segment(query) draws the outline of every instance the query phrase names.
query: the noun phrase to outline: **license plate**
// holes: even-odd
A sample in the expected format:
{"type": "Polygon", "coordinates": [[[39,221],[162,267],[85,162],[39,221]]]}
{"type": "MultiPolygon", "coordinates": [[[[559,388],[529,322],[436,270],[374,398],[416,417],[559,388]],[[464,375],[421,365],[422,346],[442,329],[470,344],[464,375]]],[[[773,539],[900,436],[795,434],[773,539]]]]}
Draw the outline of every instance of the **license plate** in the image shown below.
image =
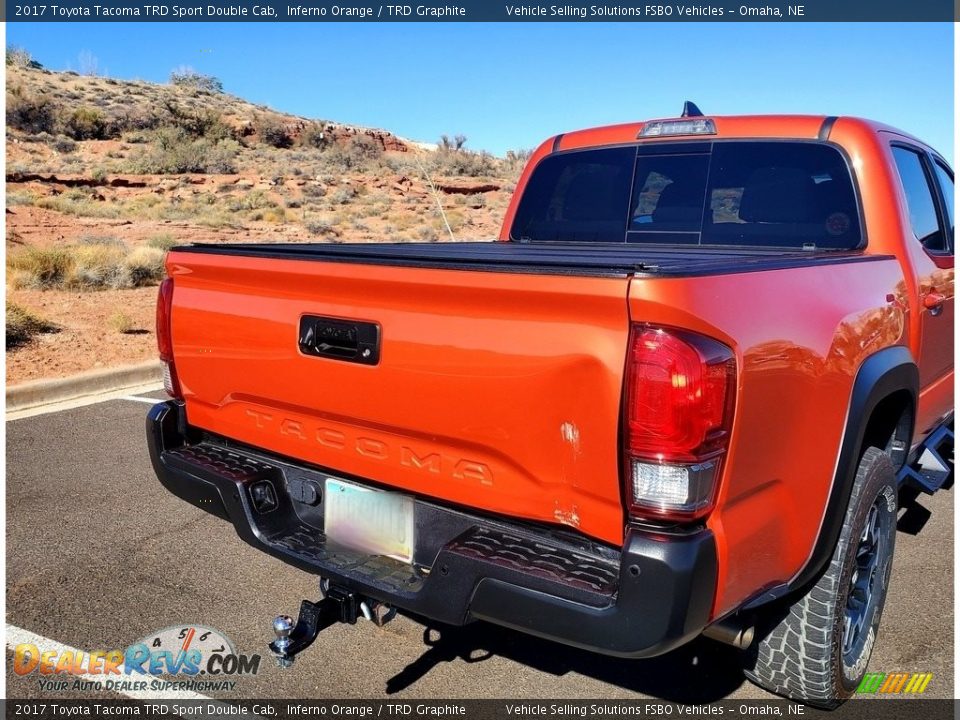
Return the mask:
{"type": "Polygon", "coordinates": [[[410,564],[413,558],[413,536],[414,532],[413,499],[405,495],[363,487],[337,479],[327,478],[325,484],[324,521],[326,537],[337,543],[372,554],[388,556],[410,564]]]}

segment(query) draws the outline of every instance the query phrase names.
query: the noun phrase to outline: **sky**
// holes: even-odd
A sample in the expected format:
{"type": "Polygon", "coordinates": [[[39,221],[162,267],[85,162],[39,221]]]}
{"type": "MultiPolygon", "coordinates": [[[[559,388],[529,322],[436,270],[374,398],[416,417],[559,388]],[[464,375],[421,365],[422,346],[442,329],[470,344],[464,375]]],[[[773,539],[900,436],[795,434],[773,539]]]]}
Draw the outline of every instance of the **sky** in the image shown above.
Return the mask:
{"type": "Polygon", "coordinates": [[[467,136],[467,147],[502,154],[511,149],[530,148],[554,133],[597,125],[679,115],[684,100],[694,100],[705,114],[794,113],[862,116],[892,124],[928,142],[953,161],[953,29],[951,24],[889,23],[621,23],[493,23],[144,23],[7,23],[7,44],[25,47],[48,69],[81,69],[95,63],[102,75],[165,82],[172,70],[185,65],[220,78],[227,92],[293,114],[387,129],[406,138],[434,142],[442,134],[467,136]]]}

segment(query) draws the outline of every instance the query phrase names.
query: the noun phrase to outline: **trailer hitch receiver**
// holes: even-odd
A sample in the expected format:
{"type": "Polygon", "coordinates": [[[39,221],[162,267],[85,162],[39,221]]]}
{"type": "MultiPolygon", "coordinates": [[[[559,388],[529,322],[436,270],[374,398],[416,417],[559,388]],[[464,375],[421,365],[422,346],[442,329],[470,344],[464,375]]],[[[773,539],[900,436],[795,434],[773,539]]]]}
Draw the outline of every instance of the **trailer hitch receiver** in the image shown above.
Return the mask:
{"type": "Polygon", "coordinates": [[[268,647],[281,667],[290,667],[296,656],[312,644],[321,630],[339,622],[355,624],[358,616],[359,600],[354,592],[331,586],[323,599],[316,603],[306,600],[302,600],[298,618],[295,624],[290,616],[280,615],[273,621],[273,628],[276,638],[268,647]]]}
{"type": "Polygon", "coordinates": [[[321,631],[337,623],[356,624],[358,617],[366,617],[379,626],[390,620],[395,614],[395,610],[373,600],[361,597],[352,591],[334,586],[329,586],[324,589],[324,597],[317,603],[306,600],[302,600],[296,624],[290,616],[280,615],[273,622],[273,629],[276,639],[269,644],[270,651],[276,658],[279,666],[285,668],[291,666],[296,656],[312,644],[321,631]]]}

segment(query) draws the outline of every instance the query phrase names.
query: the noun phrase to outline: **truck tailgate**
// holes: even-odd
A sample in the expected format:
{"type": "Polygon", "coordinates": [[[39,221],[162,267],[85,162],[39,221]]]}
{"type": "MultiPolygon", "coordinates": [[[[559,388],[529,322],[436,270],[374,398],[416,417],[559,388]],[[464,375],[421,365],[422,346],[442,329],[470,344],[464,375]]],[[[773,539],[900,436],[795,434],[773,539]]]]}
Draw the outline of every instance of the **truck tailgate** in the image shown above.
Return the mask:
{"type": "Polygon", "coordinates": [[[626,273],[597,274],[505,272],[302,259],[178,250],[170,253],[167,269],[174,278],[172,329],[175,360],[190,425],[348,476],[496,514],[570,526],[600,540],[619,544],[623,535],[618,433],[623,370],[629,326],[626,273]],[[297,344],[303,315],[375,323],[380,329],[379,362],[366,364],[303,354],[297,344]]]}

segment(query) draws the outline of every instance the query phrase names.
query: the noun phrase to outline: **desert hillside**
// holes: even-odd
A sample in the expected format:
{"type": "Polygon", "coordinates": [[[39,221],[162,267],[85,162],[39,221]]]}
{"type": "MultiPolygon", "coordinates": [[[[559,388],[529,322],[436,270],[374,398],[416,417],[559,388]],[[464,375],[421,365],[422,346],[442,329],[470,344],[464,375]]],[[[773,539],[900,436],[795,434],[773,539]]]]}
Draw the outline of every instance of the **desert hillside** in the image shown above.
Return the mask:
{"type": "Polygon", "coordinates": [[[461,136],[426,145],[401,138],[387,131],[286,114],[224,93],[216,79],[186,71],[172,74],[168,85],[45,70],[24,55],[7,53],[7,384],[153,358],[153,302],[167,248],[186,242],[254,242],[441,241],[494,238],[526,153],[518,152],[503,158],[470,151],[461,136]]]}

